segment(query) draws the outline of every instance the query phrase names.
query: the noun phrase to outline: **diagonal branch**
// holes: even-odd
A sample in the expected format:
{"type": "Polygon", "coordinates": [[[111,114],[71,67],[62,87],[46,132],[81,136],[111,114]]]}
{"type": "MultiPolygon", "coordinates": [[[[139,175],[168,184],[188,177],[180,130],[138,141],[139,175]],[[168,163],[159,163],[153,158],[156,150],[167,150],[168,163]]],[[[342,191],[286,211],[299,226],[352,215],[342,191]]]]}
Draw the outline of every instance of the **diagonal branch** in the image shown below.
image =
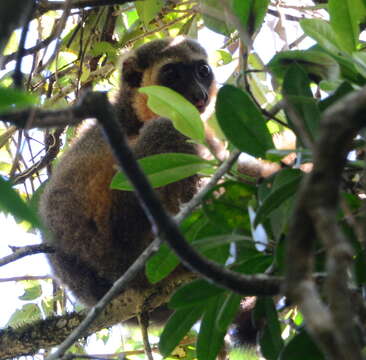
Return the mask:
{"type": "Polygon", "coordinates": [[[21,247],[12,247],[13,253],[0,259],[0,266],[2,266],[8,264],[24,257],[30,255],[41,253],[50,253],[54,252],[54,250],[51,246],[44,244],[38,244],[36,245],[32,245],[21,247]]]}
{"type": "MultiPolygon", "coordinates": [[[[22,127],[37,127],[64,126],[70,123],[76,124],[85,118],[92,117],[97,118],[103,127],[110,143],[125,173],[129,176],[152,223],[156,235],[172,244],[176,249],[183,262],[190,268],[210,278],[212,271],[214,279],[218,284],[243,294],[256,294],[271,295],[279,293],[281,279],[264,275],[246,276],[225,269],[203,258],[186,243],[177,226],[176,222],[168,216],[140,168],[127,144],[121,125],[117,122],[113,107],[108,101],[105,93],[89,93],[76,105],[60,111],[45,111],[34,109],[17,113],[0,115],[0,118],[22,127]]],[[[101,313],[115,295],[121,292],[127,282],[144,264],[147,258],[156,248],[160,240],[156,239],[125,274],[118,280],[97,306],[93,308],[87,317],[50,358],[53,359],[63,354],[73,342],[83,335],[89,333],[88,328],[101,313]]],[[[234,152],[230,158],[221,166],[213,181],[208,186],[212,186],[220,177],[236,160],[239,152],[234,152]]],[[[188,208],[192,209],[198,205],[200,199],[207,189],[205,188],[193,201],[188,208]]]]}

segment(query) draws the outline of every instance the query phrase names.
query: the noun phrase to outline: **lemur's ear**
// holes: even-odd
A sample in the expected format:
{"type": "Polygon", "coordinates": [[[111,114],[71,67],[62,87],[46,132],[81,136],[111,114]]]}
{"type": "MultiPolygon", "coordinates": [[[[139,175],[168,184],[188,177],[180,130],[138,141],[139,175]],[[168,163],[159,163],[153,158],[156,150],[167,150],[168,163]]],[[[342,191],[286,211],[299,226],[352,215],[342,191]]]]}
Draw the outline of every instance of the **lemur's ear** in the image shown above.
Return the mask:
{"type": "Polygon", "coordinates": [[[140,87],[142,79],[143,73],[143,72],[139,67],[138,65],[136,56],[132,55],[123,60],[122,67],[122,82],[124,82],[128,84],[128,86],[137,88],[140,87]]]}

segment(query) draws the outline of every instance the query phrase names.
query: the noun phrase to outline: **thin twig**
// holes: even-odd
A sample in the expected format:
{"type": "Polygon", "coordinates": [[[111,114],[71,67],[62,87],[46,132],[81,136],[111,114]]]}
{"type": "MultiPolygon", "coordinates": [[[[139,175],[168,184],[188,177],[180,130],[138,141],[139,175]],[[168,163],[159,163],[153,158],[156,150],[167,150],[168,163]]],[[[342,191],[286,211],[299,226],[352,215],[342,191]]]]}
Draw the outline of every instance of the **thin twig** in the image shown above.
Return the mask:
{"type": "Polygon", "coordinates": [[[180,223],[199,205],[200,205],[203,199],[206,195],[217,183],[220,179],[233,165],[237,160],[241,152],[239,150],[235,150],[230,154],[229,158],[224,161],[217,170],[203,189],[200,190],[189,202],[185,204],[180,212],[175,217],[175,222],[180,223]]]}
{"type": "Polygon", "coordinates": [[[6,278],[0,278],[0,283],[7,282],[12,282],[25,281],[42,280],[46,280],[51,279],[53,278],[49,275],[40,275],[36,276],[26,275],[27,276],[22,276],[6,278]]]}
{"type": "Polygon", "coordinates": [[[31,245],[19,248],[20,247],[11,247],[11,248],[14,252],[14,253],[4,257],[5,258],[0,259],[0,266],[2,266],[10,263],[20,259],[26,256],[41,253],[50,253],[54,252],[54,248],[50,246],[45,244],[39,244],[37,245],[31,245]]]}
{"type": "Polygon", "coordinates": [[[21,36],[16,57],[16,64],[15,66],[13,78],[14,82],[14,86],[18,88],[22,88],[23,76],[21,69],[22,62],[24,55],[24,49],[25,43],[29,28],[29,24],[30,22],[36,6],[35,2],[29,6],[29,9],[27,9],[27,15],[24,22],[24,25],[21,32],[21,36]]]}
{"type": "Polygon", "coordinates": [[[154,360],[152,353],[152,349],[150,344],[148,330],[149,321],[148,314],[147,312],[143,312],[138,315],[138,320],[143,340],[144,348],[145,355],[146,355],[148,360],[154,360]]]}

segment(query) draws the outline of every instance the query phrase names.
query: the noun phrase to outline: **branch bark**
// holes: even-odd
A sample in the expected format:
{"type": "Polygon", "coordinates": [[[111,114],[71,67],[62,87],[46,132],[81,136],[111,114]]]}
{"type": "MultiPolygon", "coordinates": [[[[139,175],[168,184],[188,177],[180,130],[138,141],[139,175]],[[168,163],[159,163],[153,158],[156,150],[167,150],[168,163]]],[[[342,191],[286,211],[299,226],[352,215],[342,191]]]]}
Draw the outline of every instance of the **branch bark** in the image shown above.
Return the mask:
{"type": "Polygon", "coordinates": [[[361,348],[355,326],[355,311],[350,301],[352,292],[349,288],[349,281],[348,272],[351,266],[352,250],[338,226],[336,217],[339,204],[339,190],[342,172],[353,140],[362,127],[366,126],[365,116],[366,106],[366,87],[349,95],[328,109],[322,119],[319,138],[314,147],[314,163],[313,170],[307,177],[301,187],[293,220],[288,237],[287,268],[285,285],[287,294],[294,304],[298,305],[303,313],[308,329],[324,352],[330,359],[362,359],[361,348]],[[323,242],[327,257],[327,273],[325,290],[329,305],[324,304],[311,276],[313,270],[314,256],[314,242],[317,237],[323,242]]]}
{"type": "Polygon", "coordinates": [[[54,251],[54,250],[51,246],[44,244],[40,244],[36,245],[31,245],[19,248],[15,247],[11,248],[15,252],[1,259],[0,260],[0,266],[2,266],[10,263],[29,255],[40,253],[50,253],[54,251]]]}
{"type": "MultiPolygon", "coordinates": [[[[56,316],[34,322],[15,329],[9,327],[0,331],[0,360],[33,354],[42,348],[49,348],[57,346],[69,336],[72,331],[79,327],[86,317],[87,312],[86,310],[79,313],[74,312],[60,316],[56,316]]],[[[149,311],[167,302],[171,294],[175,289],[183,284],[192,280],[192,274],[182,273],[173,278],[169,278],[142,291],[137,292],[136,290],[129,289],[109,303],[99,316],[84,333],[83,336],[87,336],[103,328],[111,326],[129,319],[136,316],[146,303],[146,299],[149,298],[149,307],[145,310],[149,311]]]]}

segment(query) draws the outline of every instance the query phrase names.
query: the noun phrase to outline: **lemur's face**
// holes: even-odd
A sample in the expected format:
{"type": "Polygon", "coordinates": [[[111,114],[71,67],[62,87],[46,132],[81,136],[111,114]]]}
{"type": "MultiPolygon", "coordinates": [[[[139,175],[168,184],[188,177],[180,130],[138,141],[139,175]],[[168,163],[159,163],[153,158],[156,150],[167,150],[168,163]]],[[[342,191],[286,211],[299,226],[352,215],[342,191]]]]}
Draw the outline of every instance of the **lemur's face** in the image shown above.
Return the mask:
{"type": "Polygon", "coordinates": [[[208,104],[210,96],[210,89],[213,84],[214,77],[211,69],[204,58],[197,60],[193,60],[188,62],[182,61],[177,61],[164,64],[158,71],[157,82],[160,85],[166,86],[176,91],[182,95],[194,105],[202,114],[208,104]]]}

